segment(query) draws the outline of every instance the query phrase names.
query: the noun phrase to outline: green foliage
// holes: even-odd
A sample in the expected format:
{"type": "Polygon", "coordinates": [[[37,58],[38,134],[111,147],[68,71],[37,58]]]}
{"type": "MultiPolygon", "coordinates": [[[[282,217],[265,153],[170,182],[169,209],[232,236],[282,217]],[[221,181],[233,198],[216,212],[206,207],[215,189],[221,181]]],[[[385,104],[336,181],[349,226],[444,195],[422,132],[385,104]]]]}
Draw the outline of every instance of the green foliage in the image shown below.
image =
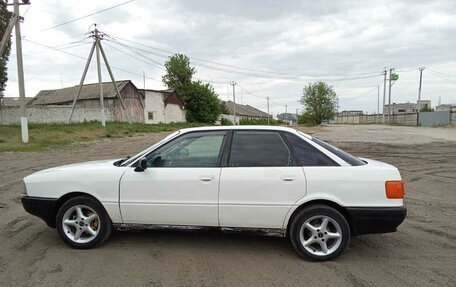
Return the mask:
{"type": "Polygon", "coordinates": [[[199,123],[191,123],[151,124],[136,123],[130,124],[123,122],[107,122],[106,127],[102,127],[100,122],[92,121],[91,122],[67,124],[29,124],[30,143],[24,145],[21,140],[21,129],[20,125],[0,125],[0,152],[9,151],[39,151],[54,148],[60,148],[72,146],[78,143],[91,141],[106,138],[114,138],[129,137],[138,134],[175,131],[182,128],[199,126],[199,123]]]}
{"type": "MultiPolygon", "coordinates": [[[[268,125],[268,121],[267,118],[262,118],[260,119],[240,119],[239,122],[240,125],[268,125]]],[[[277,125],[281,124],[281,122],[271,118],[269,121],[269,125],[277,125]]]]}
{"type": "Polygon", "coordinates": [[[192,83],[192,76],[196,73],[196,69],[190,66],[190,59],[186,55],[180,54],[176,54],[171,56],[165,64],[165,67],[167,72],[162,78],[163,83],[169,88],[173,89],[180,95],[188,84],[192,83]]]}
{"type": "Polygon", "coordinates": [[[420,109],[420,112],[433,112],[434,110],[434,109],[427,106],[424,106],[424,107],[420,109]]]}
{"type": "MultiPolygon", "coordinates": [[[[0,98],[4,96],[4,92],[8,78],[7,75],[7,64],[11,50],[11,39],[9,39],[6,48],[0,56],[0,98]]],[[[2,38],[5,32],[10,20],[11,14],[7,9],[4,1],[0,1],[0,39],[2,38]]]]}
{"type": "Polygon", "coordinates": [[[183,100],[185,104],[187,121],[192,122],[198,122],[212,124],[216,122],[225,108],[218,99],[218,97],[213,88],[210,84],[205,84],[200,81],[192,81],[192,76],[196,73],[196,69],[190,66],[190,60],[186,55],[180,54],[172,55],[165,64],[167,73],[162,78],[164,84],[168,87],[174,89],[183,100]]]}
{"type": "Polygon", "coordinates": [[[324,82],[320,81],[315,83],[309,83],[303,90],[303,95],[299,101],[304,107],[304,114],[302,120],[307,121],[314,124],[320,124],[324,121],[330,120],[335,116],[337,109],[337,96],[334,90],[324,82]]]}
{"type": "Polygon", "coordinates": [[[310,114],[306,113],[305,113],[301,115],[298,115],[298,124],[309,125],[313,125],[314,123],[314,119],[310,114]]]}
{"type": "Polygon", "coordinates": [[[186,84],[183,89],[181,95],[186,105],[187,112],[186,113],[187,120],[190,122],[197,122],[213,124],[218,120],[222,111],[222,106],[213,88],[210,84],[205,84],[200,81],[195,81],[186,84]]]}
{"type": "Polygon", "coordinates": [[[222,126],[226,126],[233,125],[233,122],[226,118],[223,118],[222,116],[220,123],[222,126]]]}

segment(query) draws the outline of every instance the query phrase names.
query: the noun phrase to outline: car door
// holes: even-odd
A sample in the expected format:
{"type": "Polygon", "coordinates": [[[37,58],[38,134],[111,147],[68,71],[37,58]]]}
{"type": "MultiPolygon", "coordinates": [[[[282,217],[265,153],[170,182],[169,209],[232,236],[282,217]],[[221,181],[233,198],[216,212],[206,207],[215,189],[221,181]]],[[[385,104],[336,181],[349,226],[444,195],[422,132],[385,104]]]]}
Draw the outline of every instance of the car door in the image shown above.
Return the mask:
{"type": "Polygon", "coordinates": [[[222,150],[225,139],[226,131],[189,132],[165,144],[146,156],[148,168],[141,172],[137,172],[132,168],[125,172],[120,183],[120,205],[123,222],[128,223],[178,225],[218,226],[218,193],[220,174],[220,162],[222,150]]]}
{"type": "Polygon", "coordinates": [[[219,197],[219,216],[220,226],[227,227],[274,228],[282,228],[284,220],[288,212],[295,202],[306,194],[306,182],[303,169],[297,162],[292,152],[279,131],[269,130],[238,130],[233,133],[229,157],[226,164],[222,167],[219,197]]]}

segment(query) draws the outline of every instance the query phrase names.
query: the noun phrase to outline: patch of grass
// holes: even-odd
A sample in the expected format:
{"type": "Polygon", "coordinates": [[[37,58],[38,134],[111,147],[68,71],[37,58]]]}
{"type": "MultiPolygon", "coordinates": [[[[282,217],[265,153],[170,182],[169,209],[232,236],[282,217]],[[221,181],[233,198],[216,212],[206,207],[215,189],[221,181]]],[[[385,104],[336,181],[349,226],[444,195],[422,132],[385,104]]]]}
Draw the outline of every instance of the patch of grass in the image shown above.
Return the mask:
{"type": "Polygon", "coordinates": [[[184,123],[156,124],[152,125],[139,123],[130,124],[122,122],[107,122],[106,127],[102,127],[99,122],[85,122],[87,123],[64,124],[29,124],[29,144],[23,144],[21,140],[21,129],[20,125],[0,125],[0,152],[13,151],[22,151],[26,152],[33,151],[39,151],[48,149],[68,147],[77,142],[85,142],[105,138],[111,138],[130,137],[136,134],[140,134],[171,131],[174,131],[182,128],[200,126],[202,124],[194,123],[184,123]]]}

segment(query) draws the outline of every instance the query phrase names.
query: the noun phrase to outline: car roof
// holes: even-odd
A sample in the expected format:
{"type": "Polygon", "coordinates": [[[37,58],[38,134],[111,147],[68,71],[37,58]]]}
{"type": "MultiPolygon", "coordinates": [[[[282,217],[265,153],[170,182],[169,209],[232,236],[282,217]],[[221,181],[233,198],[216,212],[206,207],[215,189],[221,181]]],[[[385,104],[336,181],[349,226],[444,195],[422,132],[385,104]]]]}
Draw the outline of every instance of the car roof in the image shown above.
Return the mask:
{"type": "MultiPolygon", "coordinates": [[[[287,127],[279,126],[256,125],[238,125],[234,126],[207,126],[181,129],[180,131],[183,133],[199,131],[206,131],[229,130],[263,130],[284,131],[290,132],[296,134],[299,132],[296,129],[287,127]]],[[[298,133],[301,135],[303,135],[310,139],[312,138],[311,136],[305,133],[301,132],[298,133]]]]}

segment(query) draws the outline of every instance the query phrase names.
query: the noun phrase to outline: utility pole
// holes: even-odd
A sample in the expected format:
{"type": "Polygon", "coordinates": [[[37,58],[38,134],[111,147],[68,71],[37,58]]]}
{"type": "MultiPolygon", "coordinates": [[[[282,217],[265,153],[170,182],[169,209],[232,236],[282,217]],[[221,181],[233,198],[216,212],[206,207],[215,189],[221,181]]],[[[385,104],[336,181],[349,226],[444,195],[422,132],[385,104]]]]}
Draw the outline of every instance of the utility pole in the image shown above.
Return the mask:
{"type": "Polygon", "coordinates": [[[383,114],[382,119],[383,125],[385,122],[385,108],[384,110],[385,106],[386,92],[386,81],[387,71],[385,68],[384,73],[384,77],[383,94],[383,99],[382,114],[383,114]]]}
{"type": "Polygon", "coordinates": [[[266,96],[267,102],[267,111],[268,115],[267,122],[269,126],[270,124],[270,118],[269,103],[269,99],[271,98],[267,97],[266,96]]]}
{"type": "Polygon", "coordinates": [[[391,95],[392,79],[392,73],[394,70],[394,68],[390,68],[389,73],[389,91],[388,108],[388,123],[390,123],[391,109],[391,95]]]}
{"type": "Polygon", "coordinates": [[[231,80],[230,85],[232,85],[233,89],[233,112],[234,120],[233,125],[236,125],[237,124],[236,117],[236,103],[235,92],[235,88],[236,82],[231,80]]]}
{"type": "Polygon", "coordinates": [[[103,127],[105,127],[106,126],[105,121],[104,102],[103,91],[102,78],[100,60],[100,38],[98,29],[96,27],[96,23],[95,26],[95,32],[94,30],[95,37],[94,35],[96,45],[96,49],[97,67],[98,76],[99,88],[100,99],[101,115],[101,122],[103,127]]]}
{"type": "Polygon", "coordinates": [[[298,108],[296,108],[296,124],[298,124],[298,108]]]}
{"type": "Polygon", "coordinates": [[[144,70],[143,72],[143,88],[145,91],[146,87],[146,78],[144,70]]]}
{"type": "Polygon", "coordinates": [[[288,118],[287,109],[287,105],[285,105],[285,115],[286,123],[288,126],[288,118]]]}
{"type": "Polygon", "coordinates": [[[380,94],[379,85],[377,87],[378,92],[377,107],[378,120],[379,122],[379,115],[380,117],[379,110],[380,98],[380,94]]]}
{"type": "Polygon", "coordinates": [[[17,17],[16,18],[15,28],[16,48],[17,59],[18,81],[19,87],[20,105],[21,123],[22,143],[28,143],[29,139],[28,132],[28,123],[26,115],[25,89],[24,78],[23,64],[22,51],[22,45],[21,38],[20,23],[21,19],[19,15],[19,0],[14,0],[14,13],[17,17]]]}
{"type": "MultiPolygon", "coordinates": [[[[77,101],[80,95],[88,69],[90,65],[95,49],[97,50],[97,61],[99,77],[99,83],[101,82],[100,61],[99,53],[101,52],[101,55],[103,59],[108,72],[117,97],[118,97],[120,102],[126,118],[130,124],[132,123],[130,115],[126,110],[122,95],[121,95],[115,82],[115,79],[110,66],[103,48],[100,42],[102,35],[100,35],[95,24],[95,29],[92,36],[95,40],[92,45],[79,85],[76,93],[73,100],[72,107],[68,120],[68,123],[71,123],[71,121],[77,101]]],[[[102,125],[104,122],[104,115],[103,94],[102,88],[100,85],[100,100],[102,112],[102,125]]]]}
{"type": "Polygon", "coordinates": [[[421,97],[422,83],[422,75],[423,71],[425,68],[426,67],[421,67],[419,68],[420,74],[419,85],[418,100],[417,105],[418,103],[417,107],[418,105],[418,109],[419,111],[421,107],[420,106],[421,97]]]}

